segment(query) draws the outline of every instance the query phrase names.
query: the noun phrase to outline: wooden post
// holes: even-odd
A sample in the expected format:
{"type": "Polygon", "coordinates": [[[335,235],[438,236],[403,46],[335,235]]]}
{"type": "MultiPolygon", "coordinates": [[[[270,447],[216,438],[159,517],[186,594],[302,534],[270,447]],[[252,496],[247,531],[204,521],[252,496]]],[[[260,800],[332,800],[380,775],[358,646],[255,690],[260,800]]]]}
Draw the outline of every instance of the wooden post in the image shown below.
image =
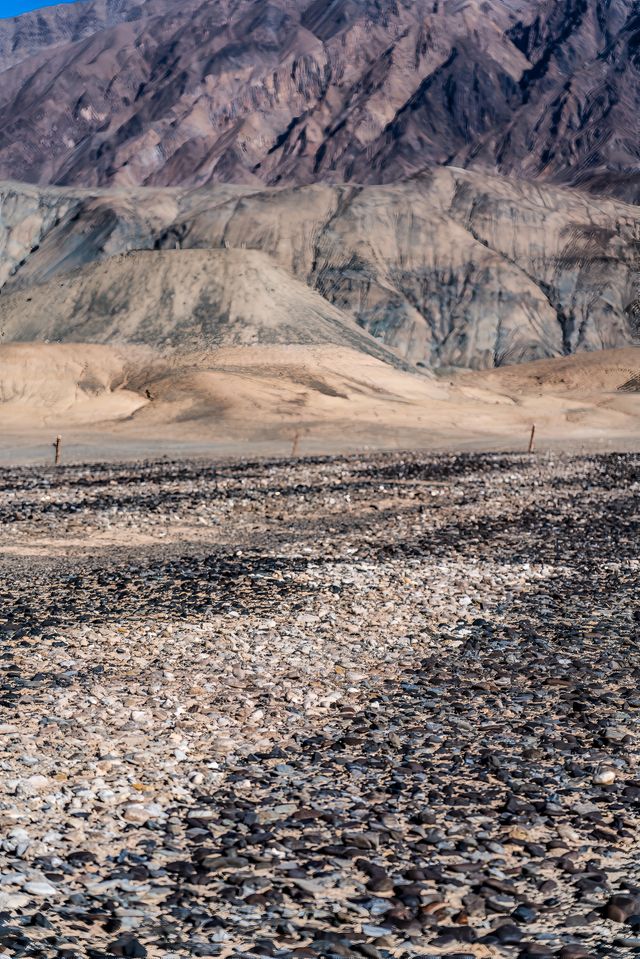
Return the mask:
{"type": "Polygon", "coordinates": [[[296,432],[293,438],[291,453],[291,458],[297,455],[299,439],[299,431],[296,432]]]}
{"type": "Polygon", "coordinates": [[[55,451],[55,459],[54,461],[56,466],[60,465],[61,453],[61,449],[62,439],[59,434],[56,438],[54,445],[55,451]]]}
{"type": "Polygon", "coordinates": [[[532,425],[528,449],[529,454],[533,453],[534,449],[535,426],[536,425],[532,425]]]}

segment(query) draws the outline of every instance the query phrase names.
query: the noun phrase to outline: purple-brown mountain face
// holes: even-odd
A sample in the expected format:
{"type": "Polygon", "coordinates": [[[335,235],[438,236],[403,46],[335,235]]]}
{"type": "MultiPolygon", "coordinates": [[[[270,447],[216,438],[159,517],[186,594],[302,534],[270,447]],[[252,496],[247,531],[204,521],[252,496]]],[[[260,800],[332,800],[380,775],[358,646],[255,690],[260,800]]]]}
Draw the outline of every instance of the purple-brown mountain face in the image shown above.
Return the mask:
{"type": "Polygon", "coordinates": [[[640,199],[640,14],[637,3],[622,0],[314,0],[88,0],[0,22],[0,177],[65,185],[201,185],[218,182],[291,186],[319,181],[365,183],[394,181],[434,163],[483,170],[610,193],[632,202],[640,199]]]}

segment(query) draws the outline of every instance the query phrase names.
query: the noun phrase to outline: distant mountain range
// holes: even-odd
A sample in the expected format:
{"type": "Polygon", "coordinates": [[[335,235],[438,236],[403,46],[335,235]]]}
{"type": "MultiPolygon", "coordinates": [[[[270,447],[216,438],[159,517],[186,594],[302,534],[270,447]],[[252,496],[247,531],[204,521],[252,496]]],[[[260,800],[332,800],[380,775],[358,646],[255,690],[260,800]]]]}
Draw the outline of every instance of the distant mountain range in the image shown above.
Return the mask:
{"type": "Polygon", "coordinates": [[[271,186],[317,183],[389,183],[438,163],[610,194],[635,203],[640,197],[640,6],[628,0],[300,0],[90,0],[45,9],[0,22],[0,177],[60,185],[101,186],[113,185],[196,186],[225,182],[271,186]]]}
{"type": "Polygon", "coordinates": [[[39,185],[0,184],[0,319],[4,340],[47,339],[214,345],[248,342],[349,342],[392,361],[428,367],[488,367],[638,343],[640,328],[640,117],[640,4],[621,0],[272,0],[92,0],[48,8],[0,23],[0,177],[39,185]],[[137,251],[146,255],[114,261],[106,273],[97,266],[115,256],[137,251]],[[153,258],[153,251],[171,251],[177,256],[153,258]],[[141,274],[164,271],[149,284],[141,274]]]}

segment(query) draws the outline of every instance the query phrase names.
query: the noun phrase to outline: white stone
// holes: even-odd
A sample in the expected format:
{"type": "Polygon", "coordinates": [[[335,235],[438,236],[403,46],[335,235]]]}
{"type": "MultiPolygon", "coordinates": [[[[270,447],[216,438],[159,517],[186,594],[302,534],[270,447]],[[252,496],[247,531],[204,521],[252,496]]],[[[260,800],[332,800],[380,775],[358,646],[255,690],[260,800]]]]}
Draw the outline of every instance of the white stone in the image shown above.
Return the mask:
{"type": "Polygon", "coordinates": [[[19,893],[0,893],[0,909],[9,911],[22,909],[29,904],[29,896],[19,893]]]}
{"type": "Polygon", "coordinates": [[[49,898],[58,895],[59,892],[52,884],[45,880],[34,880],[25,884],[23,888],[25,892],[33,896],[44,898],[49,898]]]}
{"type": "Polygon", "coordinates": [[[157,803],[140,804],[136,803],[131,803],[124,807],[123,814],[123,818],[130,823],[143,824],[149,820],[156,818],[162,814],[162,807],[157,803]]]}
{"type": "Polygon", "coordinates": [[[614,769],[604,767],[597,770],[593,779],[594,784],[599,785],[609,785],[613,783],[617,777],[614,769]]]}

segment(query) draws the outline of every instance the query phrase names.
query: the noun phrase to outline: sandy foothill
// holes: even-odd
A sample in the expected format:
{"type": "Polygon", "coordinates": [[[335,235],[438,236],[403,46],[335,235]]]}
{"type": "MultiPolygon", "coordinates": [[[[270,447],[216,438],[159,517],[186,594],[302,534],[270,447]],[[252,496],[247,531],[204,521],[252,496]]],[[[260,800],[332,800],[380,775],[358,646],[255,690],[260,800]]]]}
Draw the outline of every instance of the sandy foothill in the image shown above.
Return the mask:
{"type": "Polygon", "coordinates": [[[522,449],[535,423],[537,446],[634,449],[640,444],[640,392],[635,378],[640,370],[640,349],[611,350],[485,371],[406,372],[347,346],[334,344],[226,346],[210,351],[159,351],[146,346],[89,344],[15,343],[0,347],[0,454],[5,461],[39,461],[50,456],[49,445],[57,434],[63,435],[66,455],[72,459],[123,458],[141,455],[218,453],[228,455],[243,449],[260,453],[349,451],[366,448],[441,448],[522,449]]]}

